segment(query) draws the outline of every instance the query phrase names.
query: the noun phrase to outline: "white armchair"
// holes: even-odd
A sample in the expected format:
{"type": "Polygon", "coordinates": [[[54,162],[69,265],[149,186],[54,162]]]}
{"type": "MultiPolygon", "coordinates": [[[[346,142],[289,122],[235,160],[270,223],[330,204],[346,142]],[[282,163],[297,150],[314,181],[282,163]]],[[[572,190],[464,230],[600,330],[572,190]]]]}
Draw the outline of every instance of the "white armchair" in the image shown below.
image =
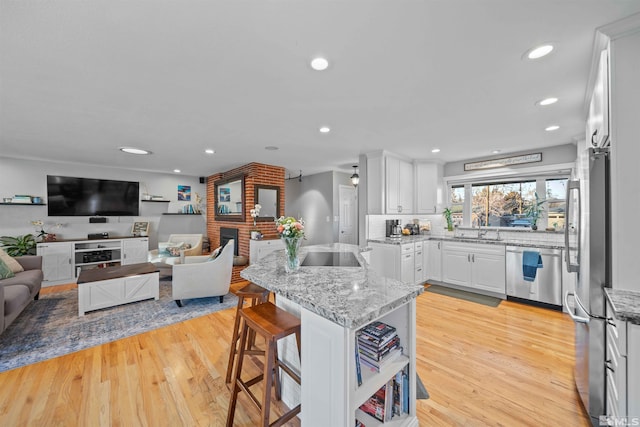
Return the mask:
{"type": "Polygon", "coordinates": [[[183,243],[189,244],[191,246],[189,249],[185,249],[185,256],[197,256],[202,254],[202,250],[203,234],[170,234],[168,242],[158,242],[159,248],[149,251],[148,261],[154,263],[167,263],[167,261],[170,257],[166,251],[168,247],[174,246],[183,243]]]}
{"type": "Polygon", "coordinates": [[[221,253],[213,260],[208,256],[186,256],[184,264],[173,264],[172,297],[178,306],[182,307],[182,299],[210,297],[218,296],[222,304],[223,298],[229,291],[231,280],[233,266],[234,252],[234,240],[230,240],[225,246],[221,253]]]}

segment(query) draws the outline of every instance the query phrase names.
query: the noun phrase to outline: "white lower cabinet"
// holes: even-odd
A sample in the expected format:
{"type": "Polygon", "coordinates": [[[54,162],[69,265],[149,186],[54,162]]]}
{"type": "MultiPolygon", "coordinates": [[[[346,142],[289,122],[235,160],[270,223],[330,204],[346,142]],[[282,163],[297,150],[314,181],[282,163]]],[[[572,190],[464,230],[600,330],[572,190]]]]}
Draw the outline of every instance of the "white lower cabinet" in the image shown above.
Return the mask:
{"type": "Polygon", "coordinates": [[[442,251],[443,241],[437,241],[433,240],[428,242],[428,251],[425,251],[427,258],[425,265],[427,269],[426,280],[442,281],[442,251]]]}
{"type": "Polygon", "coordinates": [[[424,259],[423,250],[423,242],[399,244],[388,244],[369,242],[368,246],[372,247],[370,267],[380,275],[396,279],[406,283],[413,283],[420,284],[424,282],[423,265],[424,259]]]}
{"type": "Polygon", "coordinates": [[[605,364],[606,378],[606,412],[608,416],[620,418],[640,416],[640,367],[637,362],[640,358],[640,325],[616,319],[608,300],[607,303],[606,348],[606,360],[605,364]]]}
{"type": "Polygon", "coordinates": [[[131,264],[143,263],[147,262],[149,251],[148,238],[134,238],[130,239],[126,239],[122,241],[122,265],[131,264]]]}
{"type": "Polygon", "coordinates": [[[443,242],[444,247],[442,255],[442,278],[443,282],[500,294],[504,295],[506,291],[505,280],[505,248],[501,245],[475,244],[448,242],[443,242]]]}
{"type": "Polygon", "coordinates": [[[72,253],[72,244],[65,242],[51,242],[47,243],[41,243],[37,244],[37,255],[42,256],[42,266],[44,278],[44,282],[70,282],[74,280],[73,272],[72,253]]]}
{"type": "Polygon", "coordinates": [[[60,242],[45,242],[37,244],[37,254],[43,257],[42,261],[45,286],[67,283],[73,282],[82,270],[94,268],[101,266],[109,266],[125,264],[145,263],[148,259],[148,237],[133,237],[132,238],[83,240],[60,242]]]}

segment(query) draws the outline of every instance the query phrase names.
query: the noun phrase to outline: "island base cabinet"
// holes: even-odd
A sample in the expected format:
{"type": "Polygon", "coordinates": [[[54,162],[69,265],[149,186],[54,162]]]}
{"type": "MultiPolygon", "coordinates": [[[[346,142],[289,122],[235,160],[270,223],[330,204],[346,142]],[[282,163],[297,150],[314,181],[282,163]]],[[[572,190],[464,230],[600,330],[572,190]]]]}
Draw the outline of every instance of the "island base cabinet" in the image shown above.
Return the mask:
{"type": "Polygon", "coordinates": [[[376,319],[396,327],[404,353],[378,373],[361,367],[362,385],[358,385],[356,367],[356,335],[358,328],[352,329],[343,327],[304,308],[300,308],[302,344],[301,364],[302,368],[301,405],[301,423],[303,427],[354,426],[356,418],[366,420],[365,425],[370,426],[381,425],[395,427],[419,426],[416,413],[415,328],[415,299],[376,319]],[[409,374],[409,413],[393,418],[387,422],[381,423],[361,412],[358,408],[381,387],[407,366],[409,374]]]}

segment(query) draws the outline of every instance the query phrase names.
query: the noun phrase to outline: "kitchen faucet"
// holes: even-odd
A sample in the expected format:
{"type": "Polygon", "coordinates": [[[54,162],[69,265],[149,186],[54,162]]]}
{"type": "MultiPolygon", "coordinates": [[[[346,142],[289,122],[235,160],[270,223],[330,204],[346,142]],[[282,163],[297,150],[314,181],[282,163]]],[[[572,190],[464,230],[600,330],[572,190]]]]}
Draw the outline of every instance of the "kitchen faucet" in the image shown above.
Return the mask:
{"type": "Polygon", "coordinates": [[[485,228],[484,231],[479,223],[478,228],[478,238],[480,238],[486,235],[488,231],[489,230],[485,228]]]}

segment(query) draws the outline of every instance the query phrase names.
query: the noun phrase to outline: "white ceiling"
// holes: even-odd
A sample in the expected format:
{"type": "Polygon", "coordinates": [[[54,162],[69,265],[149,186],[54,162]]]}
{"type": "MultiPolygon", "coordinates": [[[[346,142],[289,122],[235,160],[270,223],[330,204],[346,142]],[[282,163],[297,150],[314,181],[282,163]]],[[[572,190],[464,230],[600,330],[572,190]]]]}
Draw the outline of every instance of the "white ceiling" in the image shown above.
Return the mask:
{"type": "Polygon", "coordinates": [[[438,0],[153,0],[0,0],[0,156],[75,162],[163,172],[179,168],[186,175],[205,176],[254,161],[283,166],[294,175],[333,170],[351,172],[359,154],[384,148],[414,158],[448,162],[491,155],[491,150],[502,150],[501,154],[574,142],[584,134],[584,104],[596,28],[640,11],[640,1],[584,0],[478,0],[474,1],[438,0]],[[558,44],[551,56],[535,61],[521,59],[526,50],[547,40],[558,44]],[[311,70],[309,60],[320,53],[332,62],[324,73],[311,70]],[[151,149],[153,156],[132,156],[117,151],[122,145],[151,149]],[[543,109],[533,104],[548,95],[560,98],[558,103],[543,109]],[[543,129],[554,123],[562,128],[550,134],[543,129]],[[333,128],[329,135],[317,132],[323,124],[333,128]],[[205,147],[217,150],[214,156],[204,155],[205,147]],[[279,146],[279,151],[265,151],[269,145],[279,146]],[[438,155],[430,152],[435,146],[443,149],[438,155]]]}

